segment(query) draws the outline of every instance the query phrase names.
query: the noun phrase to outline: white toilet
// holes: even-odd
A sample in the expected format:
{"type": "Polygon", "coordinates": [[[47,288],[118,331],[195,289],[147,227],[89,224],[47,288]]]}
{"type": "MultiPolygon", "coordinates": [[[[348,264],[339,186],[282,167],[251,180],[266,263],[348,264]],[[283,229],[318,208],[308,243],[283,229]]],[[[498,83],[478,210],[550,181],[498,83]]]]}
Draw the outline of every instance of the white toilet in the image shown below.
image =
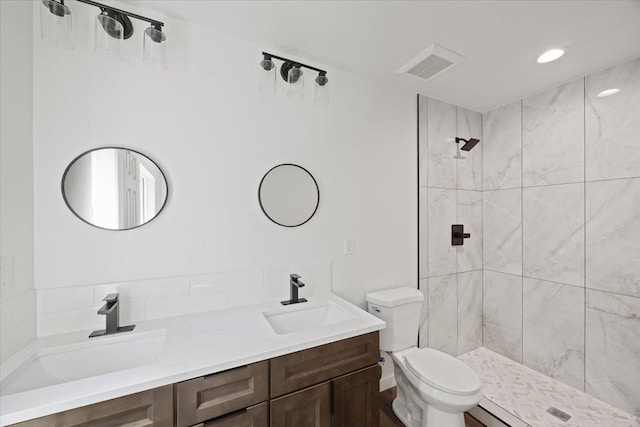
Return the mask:
{"type": "Polygon", "coordinates": [[[483,396],[481,382],[477,374],[469,367],[454,357],[439,351],[427,348],[420,349],[416,347],[423,296],[419,289],[403,287],[366,294],[368,311],[386,322],[386,328],[380,332],[380,347],[382,351],[390,352],[394,363],[394,372],[398,388],[398,396],[393,402],[393,409],[397,417],[408,427],[464,427],[464,412],[476,406],[483,396]]]}

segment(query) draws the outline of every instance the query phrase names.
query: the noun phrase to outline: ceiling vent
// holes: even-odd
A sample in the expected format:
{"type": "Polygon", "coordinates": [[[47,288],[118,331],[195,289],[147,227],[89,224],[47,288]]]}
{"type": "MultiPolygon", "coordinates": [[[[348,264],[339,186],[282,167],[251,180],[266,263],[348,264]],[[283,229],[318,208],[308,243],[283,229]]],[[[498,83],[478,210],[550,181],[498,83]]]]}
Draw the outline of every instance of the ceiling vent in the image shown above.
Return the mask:
{"type": "Polygon", "coordinates": [[[408,74],[424,80],[429,80],[457,64],[463,62],[466,58],[437,44],[432,44],[418,55],[396,71],[397,73],[408,74]]]}

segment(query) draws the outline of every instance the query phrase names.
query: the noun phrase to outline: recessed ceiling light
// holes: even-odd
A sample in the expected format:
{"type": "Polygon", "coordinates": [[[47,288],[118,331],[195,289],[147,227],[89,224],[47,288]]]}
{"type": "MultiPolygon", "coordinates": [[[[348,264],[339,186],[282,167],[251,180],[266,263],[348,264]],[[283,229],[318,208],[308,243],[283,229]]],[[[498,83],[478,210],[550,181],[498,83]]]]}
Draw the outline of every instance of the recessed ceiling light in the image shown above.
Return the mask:
{"type": "Polygon", "coordinates": [[[551,62],[558,59],[564,55],[565,51],[562,49],[557,48],[555,49],[551,49],[545,52],[541,55],[538,57],[537,62],[540,63],[546,63],[551,62]]]}
{"type": "Polygon", "coordinates": [[[612,89],[607,89],[602,91],[597,94],[597,97],[605,97],[617,94],[621,90],[618,88],[610,88],[612,89]]]}

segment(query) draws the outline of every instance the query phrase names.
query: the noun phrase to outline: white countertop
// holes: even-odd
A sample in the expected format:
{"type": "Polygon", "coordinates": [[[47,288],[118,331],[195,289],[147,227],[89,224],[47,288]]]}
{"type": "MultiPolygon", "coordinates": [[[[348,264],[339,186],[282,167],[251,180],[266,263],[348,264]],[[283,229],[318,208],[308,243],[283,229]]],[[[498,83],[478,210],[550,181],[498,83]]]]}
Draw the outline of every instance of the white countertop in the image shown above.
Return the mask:
{"type": "MultiPolygon", "coordinates": [[[[0,397],[0,426],[8,425],[189,379],[217,372],[347,338],[379,330],[385,327],[385,322],[334,295],[309,298],[309,303],[319,303],[329,300],[356,314],[355,319],[285,335],[276,335],[262,313],[284,308],[278,301],[263,304],[138,323],[134,331],[121,334],[140,334],[149,335],[150,331],[164,330],[165,338],[160,357],[157,362],[139,367],[13,394],[0,397]]],[[[12,369],[41,349],[77,343],[87,342],[89,331],[76,333],[40,338],[33,342],[2,366],[4,373],[12,369]]],[[[91,338],[93,342],[104,338],[91,338]]]]}

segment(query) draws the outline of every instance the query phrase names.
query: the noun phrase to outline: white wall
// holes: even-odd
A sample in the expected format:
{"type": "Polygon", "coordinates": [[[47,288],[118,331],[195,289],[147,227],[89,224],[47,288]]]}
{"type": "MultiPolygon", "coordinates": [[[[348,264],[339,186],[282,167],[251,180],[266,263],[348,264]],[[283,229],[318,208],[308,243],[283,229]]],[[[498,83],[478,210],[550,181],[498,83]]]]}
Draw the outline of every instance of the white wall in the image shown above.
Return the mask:
{"type": "Polygon", "coordinates": [[[0,363],[4,361],[35,337],[35,293],[33,289],[33,172],[32,113],[33,106],[32,91],[33,52],[32,29],[32,5],[29,1],[0,1],[1,26],[0,67],[0,178],[0,265],[2,272],[2,284],[0,288],[0,363]]]}
{"type": "MultiPolygon", "coordinates": [[[[34,37],[35,284],[39,290],[146,279],[261,269],[283,266],[319,264],[330,265],[330,281],[335,293],[363,307],[365,292],[403,284],[416,284],[416,123],[414,94],[366,80],[360,76],[329,68],[332,102],[325,110],[313,105],[313,73],[306,77],[306,98],[302,104],[291,103],[284,94],[281,79],[277,98],[265,102],[257,91],[260,52],[277,48],[246,43],[197,26],[166,21],[170,60],[166,73],[150,69],[141,63],[143,25],[136,22],[136,34],[126,44],[128,57],[122,62],[111,62],[92,53],[93,22],[98,9],[72,1],[77,48],[65,51],[34,37]],[[101,231],[81,222],[66,208],[60,193],[60,178],[68,163],[80,153],[96,146],[119,145],[142,151],[164,169],[170,185],[168,205],[158,218],[144,227],[124,232],[101,231]],[[261,212],[256,193],[262,175],[274,165],[285,162],[301,164],[315,176],[321,191],[321,203],[315,217],[302,227],[289,229],[272,224],[261,212]],[[356,255],[343,256],[343,238],[356,238],[356,255]]],[[[56,301],[55,297],[41,300],[40,310],[56,301]]],[[[39,17],[34,13],[35,33],[39,33],[39,17]]],[[[280,287],[286,291],[288,284],[284,273],[280,287]]],[[[100,300],[91,302],[91,311],[100,300]]]]}

